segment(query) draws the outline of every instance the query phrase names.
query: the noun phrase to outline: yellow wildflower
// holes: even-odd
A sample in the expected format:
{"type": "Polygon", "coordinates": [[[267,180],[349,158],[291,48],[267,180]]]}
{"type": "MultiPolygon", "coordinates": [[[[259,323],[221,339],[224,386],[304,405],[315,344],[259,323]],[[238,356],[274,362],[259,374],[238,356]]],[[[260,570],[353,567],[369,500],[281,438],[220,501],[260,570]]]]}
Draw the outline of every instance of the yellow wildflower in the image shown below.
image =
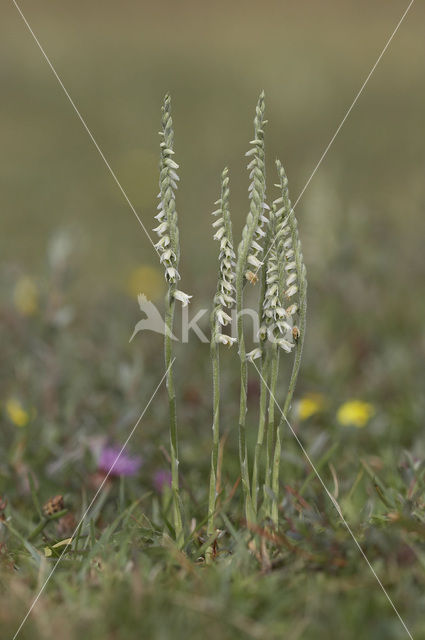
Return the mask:
{"type": "Polygon", "coordinates": [[[133,270],[130,274],[127,284],[127,291],[132,297],[136,297],[140,293],[145,294],[148,299],[153,300],[160,298],[165,293],[165,286],[163,277],[161,271],[155,267],[147,265],[141,265],[133,270]]]}
{"type": "Polygon", "coordinates": [[[359,428],[364,427],[373,415],[375,412],[374,406],[370,403],[357,400],[352,400],[346,402],[339,407],[337,414],[337,419],[340,424],[344,426],[355,426],[359,428]]]}
{"type": "Polygon", "coordinates": [[[301,420],[306,420],[311,416],[319,412],[323,409],[324,405],[324,398],[322,394],[316,393],[310,393],[305,396],[299,400],[298,405],[298,415],[301,420]]]}
{"type": "Polygon", "coordinates": [[[7,401],[6,406],[6,412],[9,418],[14,425],[18,427],[24,427],[28,424],[30,416],[28,412],[24,409],[22,405],[18,400],[12,398],[7,401]]]}
{"type": "Polygon", "coordinates": [[[38,290],[33,280],[27,276],[21,276],[18,280],[15,286],[13,294],[13,298],[15,306],[22,315],[29,316],[34,315],[38,308],[38,290]]]}

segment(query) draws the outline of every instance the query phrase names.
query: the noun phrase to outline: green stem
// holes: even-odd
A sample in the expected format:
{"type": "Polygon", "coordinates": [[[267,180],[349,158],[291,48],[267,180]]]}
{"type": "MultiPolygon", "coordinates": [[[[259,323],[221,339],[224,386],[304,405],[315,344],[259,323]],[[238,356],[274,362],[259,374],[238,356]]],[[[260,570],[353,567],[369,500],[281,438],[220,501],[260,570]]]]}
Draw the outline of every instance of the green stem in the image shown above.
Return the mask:
{"type": "Polygon", "coordinates": [[[246,260],[246,251],[243,251],[240,255],[238,262],[240,262],[236,278],[236,296],[237,328],[240,364],[240,401],[239,424],[239,451],[241,474],[241,479],[244,498],[246,519],[248,523],[255,523],[255,518],[251,498],[249,474],[246,435],[247,392],[247,387],[248,377],[245,345],[244,338],[242,309],[243,301],[243,289],[244,279],[243,266],[246,260]]]}
{"type": "Polygon", "coordinates": [[[265,513],[266,517],[270,517],[270,496],[272,476],[272,468],[273,448],[276,442],[275,411],[275,396],[278,376],[279,362],[279,350],[276,344],[272,344],[272,350],[270,372],[270,382],[269,386],[270,392],[269,397],[268,416],[266,440],[266,472],[264,490],[264,497],[265,513]]]}
{"type": "Polygon", "coordinates": [[[34,540],[44,529],[51,521],[59,519],[68,513],[68,509],[64,509],[48,517],[44,517],[28,536],[28,541],[34,540]]]}
{"type": "MultiPolygon", "coordinates": [[[[296,346],[295,358],[288,390],[283,409],[283,413],[285,417],[286,417],[291,405],[292,400],[300,368],[302,356],[303,344],[304,340],[303,338],[305,330],[305,318],[300,320],[300,337],[296,346]]],[[[281,423],[286,422],[283,416],[281,419],[281,423]]]]}
{"type": "Polygon", "coordinates": [[[257,514],[258,504],[258,480],[260,460],[261,453],[263,446],[265,430],[266,418],[267,396],[268,390],[267,391],[269,372],[269,353],[263,353],[261,369],[260,404],[259,402],[259,423],[256,446],[255,448],[253,468],[252,479],[252,501],[254,513],[257,514]]]}
{"type": "MultiPolygon", "coordinates": [[[[217,490],[217,465],[219,449],[219,418],[220,396],[219,369],[219,348],[216,339],[215,333],[213,333],[210,347],[213,372],[213,445],[211,455],[211,467],[210,476],[209,499],[207,534],[208,538],[213,535],[215,531],[214,518],[216,506],[217,490]]],[[[206,557],[207,564],[210,564],[212,560],[212,547],[207,548],[206,557]]]]}
{"type": "Polygon", "coordinates": [[[183,538],[183,530],[179,489],[178,450],[177,419],[176,412],[176,403],[172,365],[173,358],[172,347],[172,336],[174,316],[175,302],[173,293],[176,288],[176,284],[170,283],[166,298],[166,315],[165,317],[166,327],[164,347],[165,355],[165,364],[167,372],[166,379],[166,384],[168,393],[169,403],[170,435],[170,446],[171,468],[172,477],[171,484],[174,506],[173,510],[176,541],[181,545],[183,538]]]}
{"type": "MultiPolygon", "coordinates": [[[[300,289],[300,310],[299,319],[300,325],[299,327],[300,335],[295,348],[295,357],[290,380],[281,418],[279,424],[276,435],[276,440],[273,463],[273,468],[272,489],[274,494],[274,498],[272,508],[272,522],[277,529],[278,524],[278,501],[281,450],[280,433],[284,425],[287,421],[287,417],[291,404],[296,385],[301,363],[304,340],[306,325],[306,312],[307,308],[306,295],[306,283],[305,276],[303,273],[300,289]]],[[[300,274],[302,272],[300,266],[300,274]]]]}

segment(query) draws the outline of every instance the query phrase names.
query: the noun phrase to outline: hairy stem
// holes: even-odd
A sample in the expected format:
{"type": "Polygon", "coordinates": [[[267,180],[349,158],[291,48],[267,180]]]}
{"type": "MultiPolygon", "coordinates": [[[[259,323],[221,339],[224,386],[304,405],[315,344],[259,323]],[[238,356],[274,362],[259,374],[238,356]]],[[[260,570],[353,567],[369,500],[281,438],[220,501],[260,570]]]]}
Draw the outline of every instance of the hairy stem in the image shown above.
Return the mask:
{"type": "MultiPolygon", "coordinates": [[[[252,504],[250,488],[246,434],[247,393],[248,372],[247,369],[246,352],[244,340],[243,321],[242,309],[243,301],[243,288],[244,280],[242,268],[238,268],[236,280],[236,300],[237,322],[237,329],[240,363],[240,400],[239,423],[239,451],[241,474],[241,479],[245,505],[245,512],[247,523],[255,523],[255,516],[252,504]]],[[[241,264],[246,263],[242,256],[241,264]]]]}
{"type": "Polygon", "coordinates": [[[272,348],[270,371],[270,381],[269,385],[270,393],[269,397],[268,414],[266,442],[266,472],[264,488],[264,496],[265,516],[270,518],[270,494],[272,483],[272,474],[273,452],[276,442],[275,411],[275,396],[278,376],[279,362],[279,348],[273,343],[272,348]]]}
{"type": "MultiPolygon", "coordinates": [[[[299,337],[295,349],[295,357],[288,389],[283,408],[283,412],[277,429],[273,465],[273,470],[272,487],[274,498],[272,508],[272,522],[277,529],[278,523],[278,503],[279,483],[281,448],[280,434],[287,419],[287,415],[289,411],[294,393],[300,368],[306,327],[306,313],[307,309],[306,290],[307,286],[304,271],[300,264],[300,270],[302,277],[300,288],[299,337]]],[[[274,390],[272,392],[274,397],[274,390]]]]}
{"type": "Polygon", "coordinates": [[[258,491],[259,487],[258,484],[259,470],[264,439],[266,420],[267,396],[268,392],[267,388],[269,375],[269,353],[263,353],[261,369],[260,399],[259,406],[259,422],[256,446],[255,448],[252,478],[252,501],[254,513],[257,514],[258,491]]]}
{"type": "Polygon", "coordinates": [[[174,316],[175,302],[173,293],[176,287],[175,283],[170,283],[166,299],[166,313],[165,318],[166,324],[164,348],[165,354],[165,365],[167,370],[166,383],[168,393],[169,403],[170,433],[170,449],[172,481],[171,481],[173,500],[173,515],[176,539],[178,544],[182,544],[183,532],[181,506],[179,488],[179,472],[177,423],[176,406],[176,400],[174,387],[173,368],[172,336],[174,316]]]}
{"type": "MultiPolygon", "coordinates": [[[[211,466],[210,475],[209,498],[207,536],[209,537],[213,535],[215,530],[214,519],[216,507],[217,491],[217,467],[219,448],[219,420],[220,398],[219,358],[219,348],[214,334],[211,340],[211,355],[213,374],[213,443],[211,455],[211,466]]],[[[212,561],[212,549],[210,546],[206,554],[207,565],[212,561]]]]}

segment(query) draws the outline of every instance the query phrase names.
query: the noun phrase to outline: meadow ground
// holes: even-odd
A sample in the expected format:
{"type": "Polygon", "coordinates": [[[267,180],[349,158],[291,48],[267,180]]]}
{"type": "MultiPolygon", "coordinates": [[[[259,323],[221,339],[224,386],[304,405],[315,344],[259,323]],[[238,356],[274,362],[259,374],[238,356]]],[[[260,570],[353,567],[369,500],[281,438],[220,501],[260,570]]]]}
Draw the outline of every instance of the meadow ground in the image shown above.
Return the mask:
{"type": "MultiPolygon", "coordinates": [[[[99,453],[106,443],[122,444],[164,373],[161,336],[141,334],[127,342],[140,315],[135,295],[142,290],[161,307],[165,285],[153,251],[11,4],[5,8],[0,67],[4,98],[0,107],[2,220],[0,289],[1,353],[0,396],[2,443],[0,454],[0,636],[11,639],[63,547],[103,479],[99,453]],[[56,495],[63,495],[66,513],[45,523],[41,507],[56,495]]],[[[302,370],[290,420],[415,640],[424,638],[425,531],[424,362],[424,167],[423,118],[425,98],[421,28],[423,6],[414,7],[297,207],[309,283],[308,329],[302,370]]],[[[279,537],[265,530],[249,531],[245,525],[240,492],[237,435],[239,380],[237,356],[230,351],[222,355],[222,491],[217,525],[222,529],[213,566],[204,564],[211,426],[212,387],[208,347],[192,335],[188,344],[177,344],[175,365],[180,441],[180,465],[187,538],[182,552],[173,544],[168,483],[168,418],[166,389],[162,385],[128,445],[128,454],[142,459],[134,476],[111,477],[19,635],[23,639],[178,638],[401,639],[408,636],[289,430],[283,432],[279,537]]],[[[165,90],[173,95],[176,146],[182,185],[178,196],[184,290],[193,294],[190,313],[211,305],[216,276],[216,249],[209,224],[221,169],[228,163],[231,177],[231,208],[237,240],[247,211],[244,153],[251,136],[253,108],[260,88],[266,90],[268,174],[277,154],[284,160],[294,201],[406,6],[397,1],[371,7],[368,3],[267,3],[260,15],[254,2],[244,5],[164,3],[159,9],[131,3],[73,3],[70,8],[25,2],[21,6],[149,229],[156,209],[159,109],[165,90]]],[[[251,449],[256,437],[259,385],[255,369],[250,367],[248,433],[251,449]]],[[[289,359],[281,373],[279,401],[289,367],[289,359]]]]}

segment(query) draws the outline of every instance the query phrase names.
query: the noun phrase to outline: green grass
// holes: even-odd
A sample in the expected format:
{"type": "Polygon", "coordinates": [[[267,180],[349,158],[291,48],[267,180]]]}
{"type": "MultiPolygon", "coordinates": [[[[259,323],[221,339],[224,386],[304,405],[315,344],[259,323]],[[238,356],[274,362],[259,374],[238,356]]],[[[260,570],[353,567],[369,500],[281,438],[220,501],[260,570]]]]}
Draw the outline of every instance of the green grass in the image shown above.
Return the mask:
{"type": "MultiPolygon", "coordinates": [[[[236,382],[231,380],[232,359],[226,368],[222,420],[226,439],[222,476],[222,492],[217,522],[221,530],[214,566],[206,567],[203,560],[205,549],[211,415],[207,357],[196,344],[189,344],[186,354],[180,346],[177,353],[176,374],[181,430],[181,470],[187,539],[182,553],[172,541],[172,516],[170,496],[157,494],[152,481],[155,470],[166,467],[162,448],[167,441],[166,389],[161,389],[130,444],[129,451],[143,454],[144,464],[138,477],[111,481],[83,525],[78,541],[67,551],[21,633],[21,638],[55,638],[60,632],[73,640],[83,633],[94,638],[170,637],[279,638],[403,638],[406,634],[289,431],[284,432],[281,489],[283,495],[278,539],[272,539],[268,532],[246,530],[238,476],[236,382]]],[[[71,535],[58,529],[58,521],[50,521],[41,534],[28,541],[39,520],[37,502],[42,504],[55,494],[64,493],[66,507],[78,521],[94,493],[96,463],[90,449],[94,438],[107,435],[122,443],[164,371],[154,355],[161,346],[161,338],[141,336],[135,346],[127,345],[127,319],[136,311],[123,298],[121,321],[109,322],[108,312],[117,301],[113,298],[86,309],[85,317],[76,321],[80,330],[57,330],[43,320],[43,301],[38,315],[24,319],[9,304],[2,313],[11,322],[4,358],[5,369],[13,372],[27,409],[37,408],[27,427],[15,427],[3,412],[4,443],[0,469],[0,494],[7,497],[6,522],[1,527],[1,582],[0,619],[5,639],[13,635],[29,604],[60,553],[60,547],[47,558],[44,550],[71,535]]],[[[300,423],[295,412],[290,418],[331,492],[338,491],[338,501],[355,534],[415,638],[423,637],[422,622],[425,549],[424,464],[402,449],[409,440],[412,452],[421,449],[412,434],[403,434],[398,425],[413,418],[416,400],[390,405],[375,401],[375,417],[362,429],[338,426],[335,416],[338,404],[329,393],[323,411],[300,423]]],[[[251,366],[248,432],[255,441],[258,380],[251,366]]],[[[311,363],[304,370],[304,389],[314,382],[311,363]]]]}

